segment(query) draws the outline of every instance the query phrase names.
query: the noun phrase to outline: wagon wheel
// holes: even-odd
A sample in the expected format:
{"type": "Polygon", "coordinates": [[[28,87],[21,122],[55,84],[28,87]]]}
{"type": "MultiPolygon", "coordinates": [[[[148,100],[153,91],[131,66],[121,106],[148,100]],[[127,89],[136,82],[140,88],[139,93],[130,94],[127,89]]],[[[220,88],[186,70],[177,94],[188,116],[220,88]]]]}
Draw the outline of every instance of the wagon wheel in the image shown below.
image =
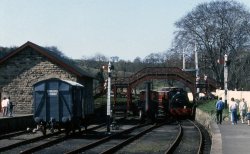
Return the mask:
{"type": "Polygon", "coordinates": [[[52,134],[56,131],[55,130],[53,122],[50,126],[50,131],[52,134]]]}
{"type": "Polygon", "coordinates": [[[142,120],[143,118],[143,111],[141,110],[139,110],[139,119],[142,120]]]}
{"type": "Polygon", "coordinates": [[[87,133],[88,127],[88,121],[86,120],[83,124],[85,130],[87,133]]]}
{"type": "Polygon", "coordinates": [[[62,130],[61,126],[58,126],[58,130],[61,134],[62,130]]]}
{"type": "Polygon", "coordinates": [[[143,110],[141,108],[139,111],[139,120],[142,122],[146,122],[144,121],[145,119],[145,114],[143,110]]]}
{"type": "Polygon", "coordinates": [[[153,120],[155,123],[158,118],[158,114],[156,113],[154,113],[153,118],[153,120]]]}
{"type": "Polygon", "coordinates": [[[79,132],[80,135],[82,133],[81,129],[80,120],[79,123],[77,127],[77,128],[79,132]]]}
{"type": "Polygon", "coordinates": [[[72,128],[71,126],[73,134],[75,134],[77,129],[78,131],[78,133],[81,134],[81,129],[80,124],[76,123],[77,124],[72,124],[72,128]]]}
{"type": "Polygon", "coordinates": [[[54,132],[54,128],[51,128],[50,131],[53,135],[54,132]]]}
{"type": "Polygon", "coordinates": [[[66,127],[65,130],[65,134],[66,136],[69,135],[71,129],[68,127],[66,127]]]}
{"type": "Polygon", "coordinates": [[[71,130],[74,135],[75,133],[76,127],[75,126],[76,124],[72,122],[71,121],[70,128],[70,132],[71,130]]]}
{"type": "Polygon", "coordinates": [[[39,128],[41,128],[41,131],[45,137],[46,133],[46,125],[43,125],[39,128]]]}
{"type": "Polygon", "coordinates": [[[75,134],[75,128],[73,128],[72,131],[73,134],[75,134]]]}
{"type": "Polygon", "coordinates": [[[78,134],[81,134],[82,132],[80,127],[76,128],[78,129],[78,134]]]}
{"type": "Polygon", "coordinates": [[[65,123],[64,127],[65,131],[65,134],[66,136],[69,135],[69,134],[71,130],[71,124],[69,123],[65,123]]]}
{"type": "Polygon", "coordinates": [[[87,119],[81,119],[80,124],[80,126],[83,126],[85,130],[86,131],[87,131],[88,123],[87,119]]]}

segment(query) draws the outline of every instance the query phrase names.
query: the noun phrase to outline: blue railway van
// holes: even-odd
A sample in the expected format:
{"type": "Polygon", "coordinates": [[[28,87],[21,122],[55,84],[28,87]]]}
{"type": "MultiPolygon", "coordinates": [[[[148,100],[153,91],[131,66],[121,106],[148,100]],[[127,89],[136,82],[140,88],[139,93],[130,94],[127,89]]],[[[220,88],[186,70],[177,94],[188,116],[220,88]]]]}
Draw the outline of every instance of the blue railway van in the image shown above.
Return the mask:
{"type": "Polygon", "coordinates": [[[65,128],[67,133],[68,132],[77,128],[80,130],[80,127],[85,118],[84,109],[84,86],[76,82],[65,80],[61,80],[56,78],[53,78],[41,81],[34,84],[33,102],[34,108],[34,119],[37,124],[44,134],[46,134],[46,128],[50,128],[53,133],[54,128],[59,128],[57,129],[65,128]]]}

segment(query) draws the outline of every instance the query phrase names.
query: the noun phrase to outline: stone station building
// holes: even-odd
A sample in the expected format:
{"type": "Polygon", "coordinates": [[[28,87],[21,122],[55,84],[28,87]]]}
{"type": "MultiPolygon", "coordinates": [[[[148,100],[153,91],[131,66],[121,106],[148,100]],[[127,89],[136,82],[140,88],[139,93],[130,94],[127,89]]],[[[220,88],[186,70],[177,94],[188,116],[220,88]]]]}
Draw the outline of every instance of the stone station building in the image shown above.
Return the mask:
{"type": "MultiPolygon", "coordinates": [[[[33,108],[32,104],[33,98],[33,86],[36,82],[47,79],[52,78],[57,78],[65,80],[69,80],[77,82],[85,86],[85,101],[89,102],[85,106],[89,111],[94,109],[93,105],[93,82],[94,76],[78,67],[75,64],[68,62],[63,58],[62,58],[51,51],[35,44],[31,42],[28,42],[23,45],[0,59],[0,98],[6,97],[10,97],[10,99],[14,105],[14,113],[23,114],[33,114],[33,108]]],[[[1,108],[1,102],[0,105],[1,108]]]]}

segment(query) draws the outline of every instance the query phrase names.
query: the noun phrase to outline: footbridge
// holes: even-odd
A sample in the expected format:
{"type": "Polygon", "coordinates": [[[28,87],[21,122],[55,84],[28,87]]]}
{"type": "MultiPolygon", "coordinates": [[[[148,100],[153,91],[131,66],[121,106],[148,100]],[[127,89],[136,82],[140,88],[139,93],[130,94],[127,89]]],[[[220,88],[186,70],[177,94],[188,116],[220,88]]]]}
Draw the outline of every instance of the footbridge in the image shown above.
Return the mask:
{"type": "Polygon", "coordinates": [[[175,67],[147,67],[128,77],[124,78],[117,78],[116,80],[112,80],[112,88],[113,86],[115,97],[117,92],[117,88],[127,88],[127,103],[130,104],[132,100],[132,89],[136,87],[137,85],[150,81],[154,79],[159,79],[176,80],[182,82],[185,86],[189,88],[195,97],[196,89],[196,88],[205,89],[207,90],[205,91],[213,91],[217,88],[218,84],[217,83],[214,79],[210,78],[209,77],[204,80],[204,78],[200,78],[198,82],[198,84],[196,84],[196,78],[194,74],[189,72],[183,71],[182,69],[175,67]]]}

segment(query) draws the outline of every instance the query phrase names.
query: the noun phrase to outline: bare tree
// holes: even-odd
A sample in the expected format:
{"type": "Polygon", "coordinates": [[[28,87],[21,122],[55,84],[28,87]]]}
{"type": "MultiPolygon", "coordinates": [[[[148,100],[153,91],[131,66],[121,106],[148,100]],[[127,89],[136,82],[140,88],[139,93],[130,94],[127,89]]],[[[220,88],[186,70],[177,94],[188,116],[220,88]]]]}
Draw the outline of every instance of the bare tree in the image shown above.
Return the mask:
{"type": "Polygon", "coordinates": [[[149,54],[149,55],[145,57],[143,61],[144,61],[144,63],[150,64],[154,64],[156,66],[160,66],[165,62],[165,58],[164,53],[153,53],[149,54]]]}
{"type": "Polygon", "coordinates": [[[10,52],[14,51],[14,50],[18,48],[16,46],[10,47],[1,47],[0,45],[0,59],[6,55],[10,52]]]}
{"type": "MultiPolygon", "coordinates": [[[[194,10],[189,13],[175,24],[178,29],[176,33],[175,42],[175,46],[180,50],[188,46],[188,44],[196,44],[200,57],[202,56],[206,63],[207,70],[213,70],[209,74],[214,73],[216,80],[221,82],[221,87],[223,87],[224,76],[223,73],[223,65],[217,63],[217,59],[223,59],[224,55],[227,54],[228,58],[231,62],[229,68],[229,78],[230,88],[237,88],[238,85],[240,85],[240,78],[242,77],[241,68],[244,68],[245,63],[239,61],[239,57],[242,61],[246,61],[246,56],[242,57],[241,54],[249,55],[250,41],[250,13],[246,10],[244,6],[237,2],[233,1],[223,1],[215,1],[208,3],[204,3],[197,6],[194,10]]],[[[192,53],[194,49],[188,51],[192,53]]]]}
{"type": "Polygon", "coordinates": [[[137,56],[133,61],[133,63],[137,63],[138,64],[142,63],[142,62],[141,58],[137,56]]]}
{"type": "Polygon", "coordinates": [[[90,59],[101,62],[107,62],[108,60],[108,58],[104,55],[100,53],[96,53],[94,57],[90,59]]]}
{"type": "Polygon", "coordinates": [[[177,67],[182,68],[182,61],[180,53],[176,50],[172,49],[168,50],[165,54],[165,66],[168,67],[177,67]]]}

